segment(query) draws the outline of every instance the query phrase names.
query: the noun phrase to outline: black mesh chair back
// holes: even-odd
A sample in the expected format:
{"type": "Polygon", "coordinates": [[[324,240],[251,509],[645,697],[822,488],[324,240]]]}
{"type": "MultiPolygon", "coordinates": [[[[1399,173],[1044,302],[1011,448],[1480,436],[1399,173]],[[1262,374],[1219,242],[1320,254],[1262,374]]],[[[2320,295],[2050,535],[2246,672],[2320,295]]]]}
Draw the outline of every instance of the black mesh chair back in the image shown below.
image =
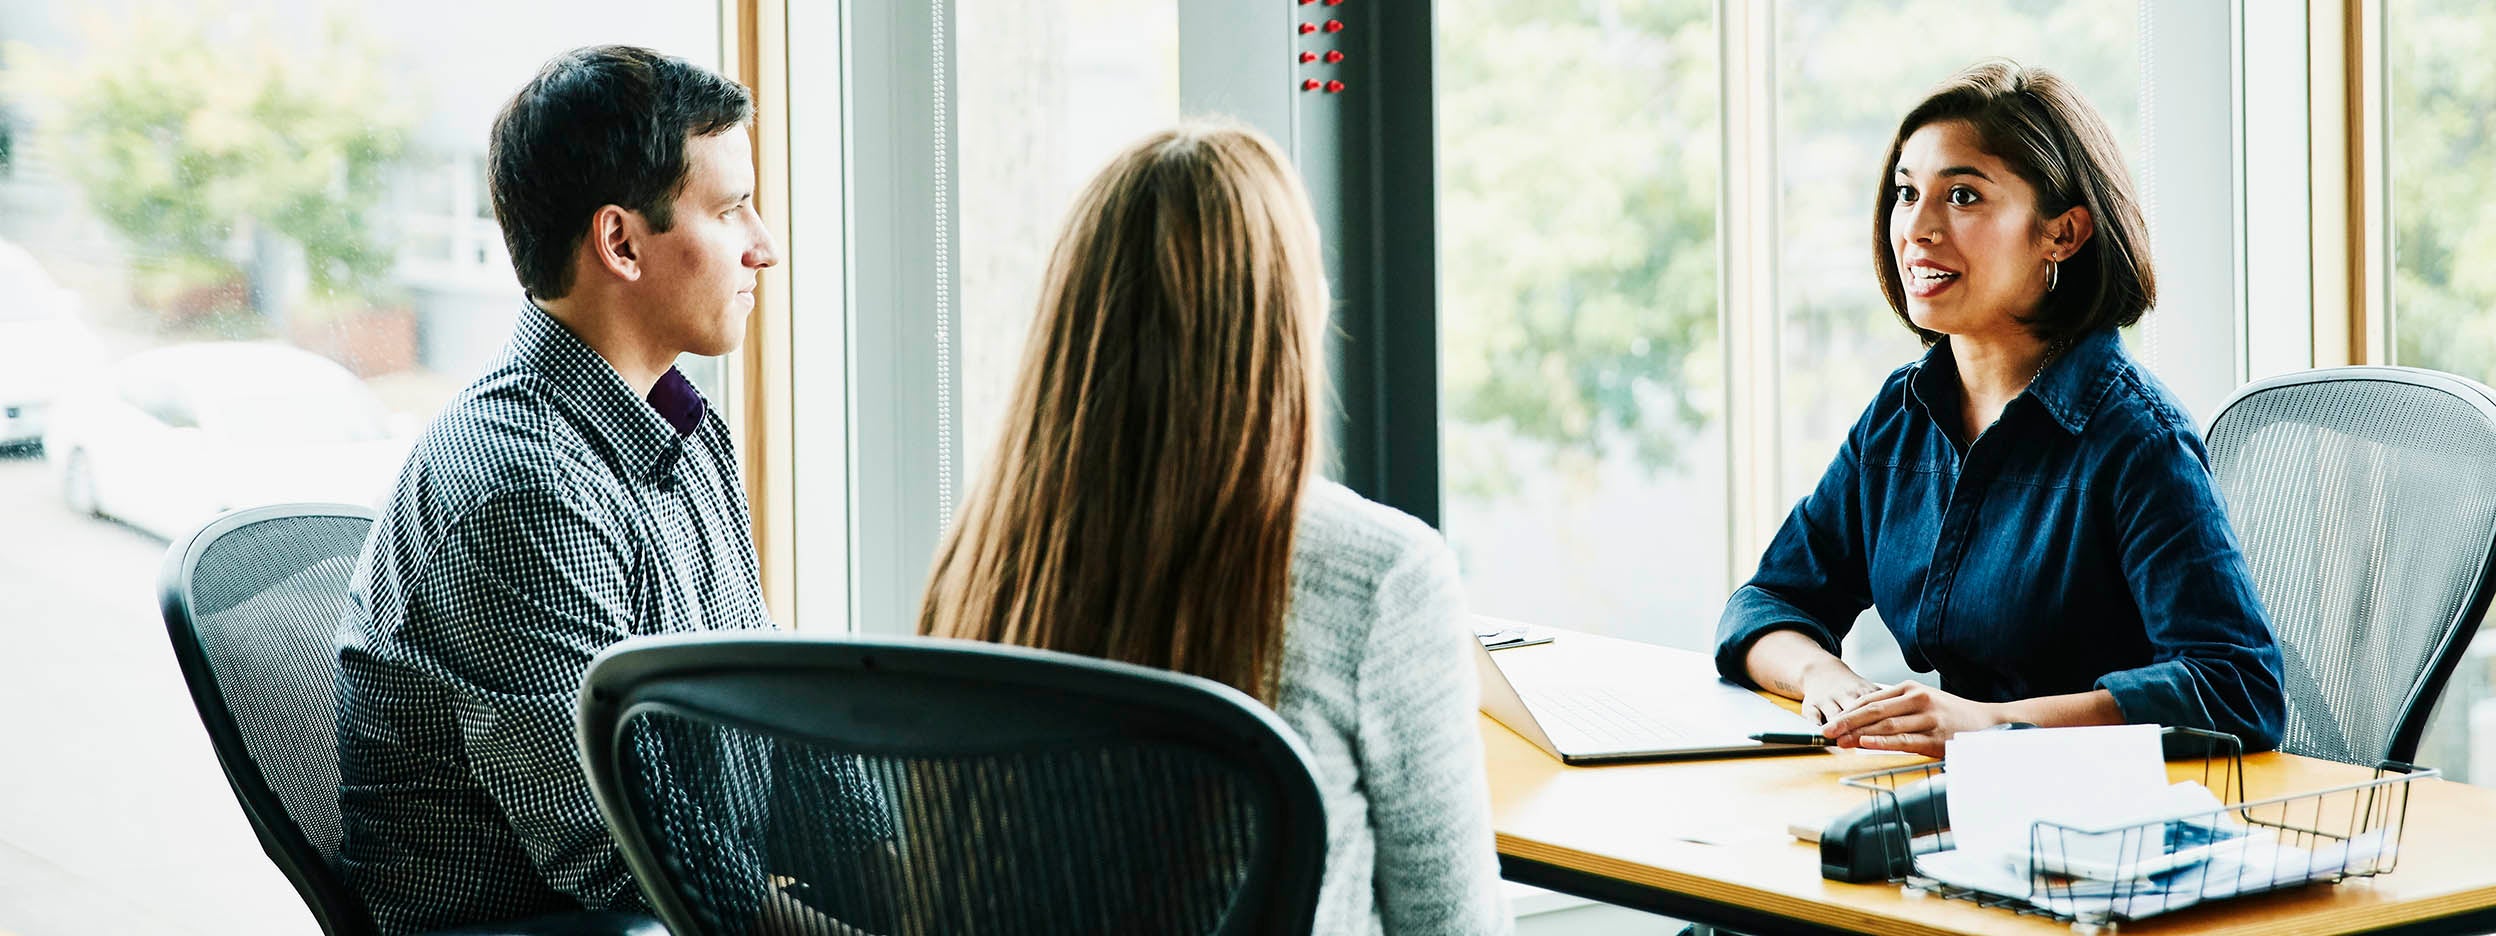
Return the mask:
{"type": "Polygon", "coordinates": [[[327,934],[373,933],[370,916],[337,870],[341,835],[334,694],[335,636],[346,603],[348,579],[373,518],[372,511],[355,506],[314,504],[259,507],[226,514],[170,547],[160,582],[161,607],[176,655],[226,777],[269,857],[294,884],[327,934]]]}
{"type": "Polygon", "coordinates": [[[658,914],[678,936],[739,933],[1027,934],[1032,933],[1294,934],[1310,931],[1326,847],[1325,816],[1304,746],[1274,714],[1247,696],[1209,680],[1066,654],[939,638],[827,639],[775,634],[644,637],[613,647],[592,665],[581,700],[582,754],[601,808],[658,914]]]}
{"type": "Polygon", "coordinates": [[[2288,718],[2281,748],[2291,753],[2365,765],[2414,759],[2428,716],[2488,606],[2491,559],[2496,557],[2496,391],[2466,378],[2413,368],[2347,367],[2300,372],[2260,381],[2241,390],[2222,407],[2207,436],[2213,467],[2282,653],[2288,718]]]}

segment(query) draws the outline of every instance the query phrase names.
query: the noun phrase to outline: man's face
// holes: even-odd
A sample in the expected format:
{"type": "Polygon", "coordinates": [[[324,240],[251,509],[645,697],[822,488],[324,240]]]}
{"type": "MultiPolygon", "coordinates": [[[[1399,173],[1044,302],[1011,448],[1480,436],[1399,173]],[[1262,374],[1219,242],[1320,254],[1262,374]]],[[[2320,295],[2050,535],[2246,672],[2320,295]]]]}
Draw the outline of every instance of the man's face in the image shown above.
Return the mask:
{"type": "Polygon", "coordinates": [[[721,133],[691,138],[686,145],[687,178],[673,205],[673,225],[668,232],[646,235],[640,309],[650,334],[685,352],[709,356],[725,354],[740,346],[754,302],[759,270],[778,263],[777,248],[755,209],[752,153],[745,127],[738,126],[721,133]]]}

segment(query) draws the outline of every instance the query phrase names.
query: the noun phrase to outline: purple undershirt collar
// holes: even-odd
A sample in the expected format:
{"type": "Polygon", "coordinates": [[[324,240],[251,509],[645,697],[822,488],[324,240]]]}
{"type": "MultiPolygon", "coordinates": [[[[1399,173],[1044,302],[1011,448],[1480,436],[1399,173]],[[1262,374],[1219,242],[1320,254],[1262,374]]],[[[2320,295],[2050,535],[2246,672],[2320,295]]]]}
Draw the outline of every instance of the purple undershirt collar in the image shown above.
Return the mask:
{"type": "Polygon", "coordinates": [[[696,387],[675,368],[671,368],[655,383],[646,400],[676,431],[680,437],[690,435],[700,425],[706,404],[696,387]]]}

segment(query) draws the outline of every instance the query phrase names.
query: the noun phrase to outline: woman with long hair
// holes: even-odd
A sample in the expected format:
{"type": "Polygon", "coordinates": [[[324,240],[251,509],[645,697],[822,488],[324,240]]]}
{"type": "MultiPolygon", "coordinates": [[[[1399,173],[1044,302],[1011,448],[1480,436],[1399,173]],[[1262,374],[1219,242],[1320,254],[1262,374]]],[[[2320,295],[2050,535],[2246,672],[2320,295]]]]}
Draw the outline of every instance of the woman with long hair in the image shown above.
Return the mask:
{"type": "Polygon", "coordinates": [[[1297,175],[1269,139],[1233,124],[1192,123],[1148,137],[1119,154],[1080,194],[1053,253],[996,455],[941,547],[922,612],[922,633],[1029,646],[1163,668],[1223,682],[1272,706],[1309,746],[1326,807],[1330,841],[1315,931],[1457,934],[1506,931],[1477,727],[1471,629],[1450,551],[1428,526],[1318,477],[1327,295],[1315,218],[1297,175]]]}

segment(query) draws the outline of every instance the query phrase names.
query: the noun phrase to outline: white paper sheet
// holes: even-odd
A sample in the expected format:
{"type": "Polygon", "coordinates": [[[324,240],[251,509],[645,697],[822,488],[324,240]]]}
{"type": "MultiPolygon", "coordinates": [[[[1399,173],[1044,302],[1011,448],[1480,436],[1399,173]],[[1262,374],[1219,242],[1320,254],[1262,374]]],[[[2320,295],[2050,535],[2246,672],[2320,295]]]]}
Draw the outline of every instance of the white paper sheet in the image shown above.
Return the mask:
{"type": "Polygon", "coordinates": [[[2161,753],[2160,728],[2154,725],[1970,732],[1957,735],[1946,744],[1948,808],[1954,847],[1966,856],[1996,859],[2025,879],[2032,824],[2042,819],[2089,829],[2139,815],[2141,804],[2163,800],[2168,785],[2161,753]]]}

